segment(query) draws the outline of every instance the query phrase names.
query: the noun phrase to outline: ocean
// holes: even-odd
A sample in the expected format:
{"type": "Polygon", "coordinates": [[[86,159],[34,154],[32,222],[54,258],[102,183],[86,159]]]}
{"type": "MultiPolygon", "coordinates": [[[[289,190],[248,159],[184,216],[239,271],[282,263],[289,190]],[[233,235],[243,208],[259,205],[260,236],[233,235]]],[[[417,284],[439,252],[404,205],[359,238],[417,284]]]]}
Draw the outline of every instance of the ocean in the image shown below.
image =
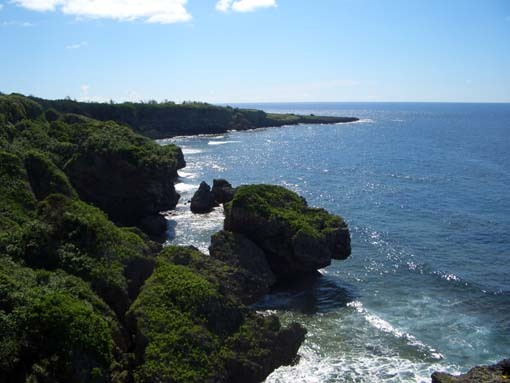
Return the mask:
{"type": "Polygon", "coordinates": [[[282,185],[304,196],[311,206],[322,207],[343,217],[348,223],[352,238],[352,255],[347,261],[335,261],[321,272],[322,277],[269,295],[256,305],[256,310],[276,312],[285,324],[296,320],[308,328],[307,338],[300,350],[301,359],[295,366],[279,368],[266,382],[429,382],[432,371],[464,372],[475,365],[493,363],[510,355],[510,104],[384,103],[293,103],[240,105],[275,112],[360,117],[360,122],[334,125],[303,125],[229,133],[219,136],[180,137],[159,141],[176,143],[183,148],[187,164],[176,187],[182,196],[179,205],[169,218],[168,243],[194,245],[206,253],[211,234],[222,228],[223,217],[221,207],[206,215],[191,215],[188,202],[202,180],[212,184],[213,178],[225,178],[234,185],[264,183],[282,185]]]}

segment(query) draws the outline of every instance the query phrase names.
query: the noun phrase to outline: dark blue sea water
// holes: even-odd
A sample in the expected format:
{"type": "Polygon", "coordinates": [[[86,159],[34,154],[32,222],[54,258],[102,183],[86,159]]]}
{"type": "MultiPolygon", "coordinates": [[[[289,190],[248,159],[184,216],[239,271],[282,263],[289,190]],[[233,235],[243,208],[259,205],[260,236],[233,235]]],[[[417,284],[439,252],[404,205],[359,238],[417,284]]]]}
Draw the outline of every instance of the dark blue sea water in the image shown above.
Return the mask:
{"type": "Polygon", "coordinates": [[[286,321],[301,321],[310,332],[300,351],[302,359],[296,366],[280,368],[268,378],[269,382],[429,382],[431,372],[438,369],[454,372],[466,371],[472,365],[491,363],[510,355],[510,104],[482,104],[346,103],[248,105],[268,111],[323,114],[360,117],[362,122],[336,125],[305,125],[230,133],[220,136],[185,137],[169,140],[182,146],[188,163],[177,186],[184,197],[170,221],[169,241],[181,244],[193,244],[206,252],[210,235],[222,227],[222,209],[205,216],[193,216],[185,204],[202,179],[225,178],[235,185],[250,183],[271,183],[283,185],[303,195],[311,205],[323,207],[345,218],[350,227],[353,243],[351,259],[336,262],[322,271],[323,277],[318,281],[295,290],[273,293],[257,306],[261,310],[274,310],[286,321]]]}

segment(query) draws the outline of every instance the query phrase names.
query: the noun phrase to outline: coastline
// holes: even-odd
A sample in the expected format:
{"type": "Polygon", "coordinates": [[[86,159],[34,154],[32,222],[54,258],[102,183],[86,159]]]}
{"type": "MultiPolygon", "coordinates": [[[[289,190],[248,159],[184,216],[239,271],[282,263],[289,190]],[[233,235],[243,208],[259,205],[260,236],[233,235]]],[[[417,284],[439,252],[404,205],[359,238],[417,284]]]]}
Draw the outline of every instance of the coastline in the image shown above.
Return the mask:
{"type": "MultiPolygon", "coordinates": [[[[15,285],[29,296],[34,293],[34,301],[19,301],[9,288],[5,291],[11,304],[32,312],[31,305],[37,305],[41,297],[54,297],[45,290],[48,277],[59,294],[86,311],[82,296],[66,288],[75,276],[88,296],[85,302],[94,302],[94,320],[103,327],[105,340],[110,339],[105,323],[111,323],[127,333],[111,339],[118,348],[111,355],[119,364],[126,352],[135,351],[136,359],[110,374],[156,374],[160,371],[140,370],[147,338],[158,338],[161,334],[151,332],[152,325],[161,325],[159,316],[168,311],[165,301],[155,308],[151,302],[156,300],[151,291],[172,290],[174,285],[161,286],[161,279],[178,271],[187,273],[199,289],[205,285],[227,297],[223,283],[217,281],[215,275],[227,280],[218,270],[219,263],[208,264],[205,275],[198,265],[204,262],[199,254],[173,248],[161,254],[161,247],[149,239],[140,228],[146,232],[148,227],[160,227],[160,219],[154,225],[143,220],[177,204],[176,194],[144,194],[161,186],[164,190],[172,189],[167,181],[176,179],[178,169],[186,165],[181,150],[172,146],[162,149],[126,128],[112,123],[102,123],[85,117],[42,111],[35,105],[17,96],[0,105],[2,132],[2,200],[10,202],[4,208],[0,229],[0,247],[5,257],[0,264],[1,277],[14,275],[21,280],[21,274],[30,281],[25,286],[15,285]],[[158,205],[139,204],[133,216],[127,216],[108,200],[104,192],[112,186],[113,181],[120,183],[114,188],[117,199],[129,194],[136,195],[134,202],[159,200],[158,205]],[[91,260],[101,259],[102,254],[108,254],[115,268],[115,276],[121,283],[106,279],[110,269],[102,270],[100,264],[90,264],[91,260]],[[88,181],[95,178],[98,188],[89,189],[88,181]],[[15,193],[9,187],[14,180],[20,184],[15,193]],[[91,275],[83,272],[83,265],[93,268],[91,275]],[[36,142],[27,139],[36,133],[40,139],[36,142]],[[108,216],[91,205],[101,205],[108,216]],[[32,290],[38,279],[42,290],[32,290]],[[129,258],[114,258],[118,254],[129,254],[129,258]],[[115,175],[120,168],[122,177],[115,181],[115,175]],[[75,150],[70,158],[67,147],[75,150]],[[139,229],[127,229],[134,223],[139,229]],[[111,309],[115,315],[103,313],[111,309]],[[126,183],[133,178],[140,181],[126,183]],[[27,192],[23,195],[19,194],[20,189],[27,192]],[[113,216],[117,226],[110,222],[113,216]],[[107,306],[98,305],[98,299],[107,306]]],[[[302,338],[302,331],[295,326],[291,333],[273,322],[260,323],[249,315],[243,317],[251,331],[260,331],[260,326],[270,326],[270,336],[291,335],[291,354],[297,353],[296,341],[302,338]]],[[[107,370],[109,346],[104,342],[102,350],[94,349],[103,364],[98,368],[107,370]]],[[[73,344],[59,344],[56,352],[73,348],[73,344]]],[[[28,376],[38,373],[29,366],[24,367],[28,376]]],[[[73,320],[72,315],[69,323],[62,323],[60,329],[66,330],[73,320]]],[[[170,298],[177,302],[185,291],[170,298]]],[[[232,318],[237,317],[239,306],[235,306],[232,318]]],[[[222,297],[218,304],[230,306],[222,297]]],[[[159,362],[161,372],[168,361],[159,362]]],[[[265,346],[252,342],[252,349],[265,346]]],[[[184,309],[179,306],[171,306],[179,311],[184,309]]],[[[275,352],[277,345],[269,347],[275,352]]]]}
{"type": "MultiPolygon", "coordinates": [[[[259,383],[277,367],[293,363],[307,330],[295,322],[283,327],[276,316],[259,315],[247,307],[276,280],[259,281],[249,265],[235,261],[240,254],[219,243],[223,260],[207,257],[191,247],[161,247],[161,233],[166,232],[166,221],[160,212],[174,209],[179,199],[174,186],[178,170],[186,166],[182,150],[174,145],[161,146],[105,116],[106,122],[98,121],[85,114],[68,113],[45,107],[21,95],[0,96],[1,179],[0,192],[3,201],[0,231],[0,280],[15,276],[13,283],[0,285],[9,307],[0,320],[8,320],[14,331],[5,335],[7,344],[21,344],[19,351],[2,348],[1,380],[36,379],[43,373],[58,381],[90,380],[120,383],[157,380],[194,382],[211,381],[237,382],[241,379],[259,383]],[[94,318],[89,327],[85,327],[81,317],[53,309],[62,306],[69,310],[78,310],[94,318]],[[75,278],[86,292],[80,294],[67,287],[69,278],[75,278]],[[25,311],[35,316],[28,328],[19,313],[25,311]],[[18,289],[31,299],[17,299],[18,289]],[[41,320],[37,315],[52,316],[50,321],[41,320]],[[70,335],[58,338],[56,330],[70,335]],[[36,283],[41,272],[48,276],[36,283]],[[21,285],[23,274],[30,282],[21,285]],[[73,332],[76,326],[83,329],[78,333],[73,332]],[[45,307],[37,308],[42,298],[45,307]],[[38,336],[27,330],[34,327],[38,336]],[[77,355],[82,344],[87,348],[77,355]],[[88,306],[94,300],[101,303],[88,306]]],[[[246,193],[262,193],[262,199],[273,198],[267,205],[255,204],[249,209],[270,209],[289,199],[293,201],[282,214],[288,221],[281,235],[294,231],[301,238],[287,258],[296,252],[295,261],[277,267],[268,250],[261,250],[254,244],[248,245],[260,256],[259,264],[271,263],[272,269],[287,278],[309,272],[330,262],[333,252],[346,241],[342,222],[325,211],[304,211],[306,204],[293,193],[282,188],[262,185],[248,189],[246,193]],[[321,237],[323,253],[304,253],[301,247],[310,248],[307,243],[321,237]],[[300,261],[306,255],[308,262],[300,261]]],[[[240,234],[245,225],[240,224],[225,233],[227,242],[244,246],[251,242],[240,234]]],[[[233,215],[228,221],[241,222],[247,213],[233,215]]],[[[263,112],[249,111],[262,117],[263,112]]]]}

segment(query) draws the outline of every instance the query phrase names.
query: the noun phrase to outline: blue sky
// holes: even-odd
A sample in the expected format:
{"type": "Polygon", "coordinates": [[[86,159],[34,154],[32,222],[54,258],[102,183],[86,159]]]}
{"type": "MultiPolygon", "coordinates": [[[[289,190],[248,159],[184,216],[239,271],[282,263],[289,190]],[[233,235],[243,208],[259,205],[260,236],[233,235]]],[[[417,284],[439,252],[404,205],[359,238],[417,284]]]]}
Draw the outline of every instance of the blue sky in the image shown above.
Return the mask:
{"type": "Polygon", "coordinates": [[[214,102],[337,101],[411,101],[510,102],[510,0],[187,0],[0,0],[0,92],[17,92],[49,98],[71,97],[82,100],[198,100],[214,102]]]}

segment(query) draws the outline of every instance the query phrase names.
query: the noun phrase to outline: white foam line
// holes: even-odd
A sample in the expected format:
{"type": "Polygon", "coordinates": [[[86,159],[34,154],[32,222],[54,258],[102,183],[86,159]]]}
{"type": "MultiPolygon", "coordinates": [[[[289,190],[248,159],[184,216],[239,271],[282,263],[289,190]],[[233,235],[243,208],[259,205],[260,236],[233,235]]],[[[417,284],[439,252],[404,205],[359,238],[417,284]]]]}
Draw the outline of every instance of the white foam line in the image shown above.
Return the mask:
{"type": "Polygon", "coordinates": [[[344,122],[336,123],[336,125],[340,125],[355,124],[370,123],[374,123],[376,122],[372,119],[367,118],[365,119],[360,119],[356,121],[348,122],[344,122]]]}
{"type": "Polygon", "coordinates": [[[202,150],[200,149],[186,148],[182,148],[182,150],[183,154],[187,155],[188,154],[197,154],[202,153],[202,150]]]}
{"type": "Polygon", "coordinates": [[[198,174],[190,172],[186,172],[181,170],[178,171],[178,176],[182,178],[195,178],[199,175],[198,174]]]}
{"type": "Polygon", "coordinates": [[[357,301],[354,301],[347,304],[347,306],[354,308],[358,312],[362,314],[367,322],[372,326],[379,330],[390,334],[398,338],[406,339],[409,345],[425,349],[429,352],[431,357],[439,360],[444,358],[444,356],[436,350],[420,341],[412,335],[403,331],[399,330],[383,319],[373,314],[370,314],[363,306],[361,302],[357,301]]]}
{"type": "Polygon", "coordinates": [[[199,185],[182,183],[179,183],[175,184],[175,190],[178,192],[184,192],[198,189],[199,185]]]}
{"type": "Polygon", "coordinates": [[[221,145],[233,143],[238,143],[241,141],[210,141],[209,140],[208,145],[221,145]]]}

